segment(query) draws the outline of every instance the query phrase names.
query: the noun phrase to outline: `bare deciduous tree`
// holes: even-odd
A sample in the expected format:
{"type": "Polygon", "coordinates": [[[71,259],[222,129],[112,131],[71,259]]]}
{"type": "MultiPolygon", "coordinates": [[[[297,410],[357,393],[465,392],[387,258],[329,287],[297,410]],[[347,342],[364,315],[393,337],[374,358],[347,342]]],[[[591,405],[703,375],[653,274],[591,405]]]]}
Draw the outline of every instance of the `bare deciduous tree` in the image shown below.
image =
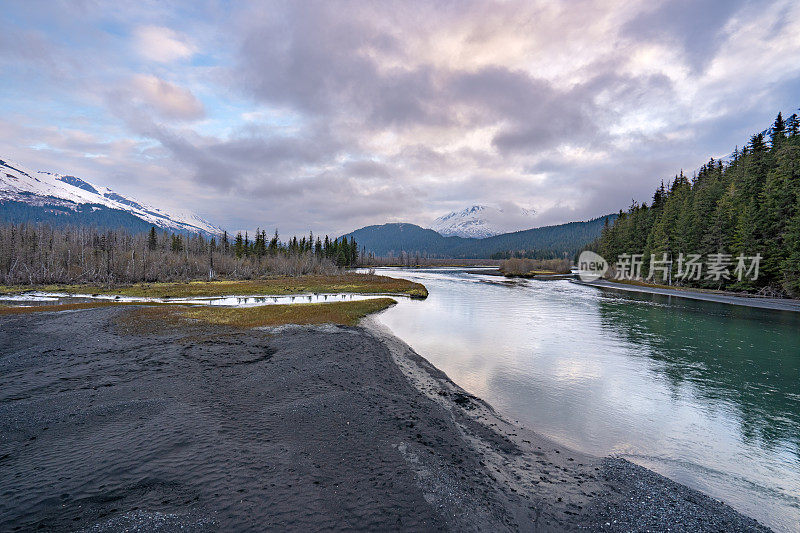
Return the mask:
{"type": "Polygon", "coordinates": [[[159,233],[132,234],[124,230],[106,231],[85,227],[56,228],[48,225],[0,224],[0,284],[100,283],[104,284],[191,280],[218,276],[230,279],[247,279],[271,275],[337,274],[343,270],[329,257],[317,253],[310,247],[303,248],[277,245],[258,253],[247,253],[238,258],[213,239],[200,234],[190,235],[159,233]]]}

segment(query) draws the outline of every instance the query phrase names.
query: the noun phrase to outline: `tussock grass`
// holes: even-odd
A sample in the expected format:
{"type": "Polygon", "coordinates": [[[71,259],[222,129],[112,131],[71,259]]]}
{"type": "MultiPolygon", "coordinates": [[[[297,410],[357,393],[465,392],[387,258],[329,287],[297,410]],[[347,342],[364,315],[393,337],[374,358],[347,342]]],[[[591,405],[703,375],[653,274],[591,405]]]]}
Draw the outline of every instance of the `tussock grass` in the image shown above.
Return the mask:
{"type": "Polygon", "coordinates": [[[186,306],[166,306],[141,308],[121,316],[117,321],[123,332],[129,334],[144,334],[184,327],[189,327],[207,324],[244,328],[290,324],[324,324],[355,325],[362,318],[372,313],[381,311],[395,304],[395,300],[387,297],[367,300],[314,304],[299,304],[273,305],[245,308],[186,306]]]}
{"type": "Polygon", "coordinates": [[[428,294],[426,288],[421,284],[402,279],[366,274],[346,273],[348,274],[327,276],[313,275],[293,277],[282,277],[248,280],[233,280],[147,283],[133,285],[108,287],[88,284],[33,286],[0,286],[0,293],[16,293],[33,290],[74,294],[108,294],[125,296],[162,298],[179,297],[242,295],[283,295],[307,293],[369,293],[405,295],[418,298],[425,298],[428,294]]]}
{"type": "Polygon", "coordinates": [[[201,307],[182,308],[179,312],[182,317],[213,324],[247,328],[288,324],[325,324],[354,325],[362,318],[369,314],[381,311],[395,304],[397,302],[389,297],[357,301],[311,304],[273,305],[243,308],[201,307]]]}
{"type": "Polygon", "coordinates": [[[40,312],[51,312],[119,306],[132,306],[138,308],[120,317],[116,322],[128,334],[147,333],[198,323],[248,328],[289,324],[323,324],[356,325],[360,319],[370,314],[381,311],[397,303],[389,297],[355,301],[312,304],[269,305],[245,308],[215,307],[204,307],[179,304],[152,304],[109,302],[91,302],[55,305],[41,305],[26,307],[12,307],[0,306],[0,315],[19,315],[40,312]]]}

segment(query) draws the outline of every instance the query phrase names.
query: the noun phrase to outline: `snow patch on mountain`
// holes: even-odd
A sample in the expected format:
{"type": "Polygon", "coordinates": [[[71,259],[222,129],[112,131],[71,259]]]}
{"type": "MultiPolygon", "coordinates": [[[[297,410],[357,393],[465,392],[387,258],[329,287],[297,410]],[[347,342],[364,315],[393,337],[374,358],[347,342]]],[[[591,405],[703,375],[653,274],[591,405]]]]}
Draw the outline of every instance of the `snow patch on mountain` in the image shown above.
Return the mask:
{"type": "Polygon", "coordinates": [[[172,230],[194,232],[202,232],[208,234],[222,234],[222,229],[187,211],[166,211],[121,195],[108,188],[95,185],[75,176],[46,172],[35,172],[0,158],[0,200],[12,200],[35,206],[57,205],[75,210],[78,204],[97,204],[113,209],[125,211],[157,227],[172,230]]]}
{"type": "Polygon", "coordinates": [[[536,211],[515,207],[505,209],[501,208],[482,205],[474,205],[461,211],[454,212],[438,217],[430,228],[444,236],[455,236],[471,238],[484,238],[519,230],[528,229],[534,226],[533,219],[536,211]]]}

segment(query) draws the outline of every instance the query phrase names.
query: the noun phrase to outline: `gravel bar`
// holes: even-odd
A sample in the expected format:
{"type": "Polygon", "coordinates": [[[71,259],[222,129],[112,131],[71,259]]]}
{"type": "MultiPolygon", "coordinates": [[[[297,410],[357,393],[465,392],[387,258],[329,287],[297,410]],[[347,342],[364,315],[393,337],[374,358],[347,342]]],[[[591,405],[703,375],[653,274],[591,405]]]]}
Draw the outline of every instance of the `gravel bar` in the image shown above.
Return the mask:
{"type": "Polygon", "coordinates": [[[717,501],[622,459],[598,458],[572,451],[497,415],[489,405],[464,391],[410,348],[368,319],[362,327],[328,326],[238,330],[194,324],[179,327],[145,323],[131,328],[131,307],[0,316],[0,531],[43,529],[57,531],[258,531],[270,530],[525,531],[768,531],[763,526],[717,501]]]}

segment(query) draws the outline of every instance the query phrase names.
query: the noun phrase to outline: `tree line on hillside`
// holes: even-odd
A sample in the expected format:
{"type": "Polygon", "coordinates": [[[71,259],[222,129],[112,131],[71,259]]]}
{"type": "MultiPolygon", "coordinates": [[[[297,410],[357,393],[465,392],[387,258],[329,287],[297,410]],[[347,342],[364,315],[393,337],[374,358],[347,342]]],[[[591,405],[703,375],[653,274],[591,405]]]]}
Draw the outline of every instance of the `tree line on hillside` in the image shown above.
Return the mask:
{"type": "Polygon", "coordinates": [[[650,204],[633,202],[626,212],[620,211],[615,223],[605,225],[600,238],[592,247],[613,265],[621,254],[643,254],[641,271],[645,276],[650,270],[651,257],[670,258],[664,273],[669,273],[677,283],[689,286],[800,296],[800,133],[797,113],[786,119],[779,113],[772,126],[763,132],[753,135],[744,147],[735,149],[729,161],[711,159],[690,179],[681,172],[669,184],[658,187],[650,204]],[[717,272],[687,276],[683,263],[692,254],[717,262],[717,272]],[[738,261],[746,260],[749,276],[735,276],[738,261]],[[754,276],[753,266],[758,266],[758,277],[754,276]]]}
{"type": "Polygon", "coordinates": [[[48,224],[56,227],[75,226],[93,226],[105,229],[119,229],[123,228],[133,233],[147,232],[152,225],[128,212],[97,204],[77,204],[52,198],[52,202],[41,205],[30,205],[23,202],[8,200],[0,200],[0,225],[10,223],[48,224]]]}
{"type": "Polygon", "coordinates": [[[503,234],[479,240],[466,246],[454,249],[455,254],[471,254],[477,257],[489,257],[499,259],[507,259],[513,257],[517,257],[540,260],[574,258],[580,251],[599,237],[606,220],[613,221],[616,215],[609,215],[584,221],[577,221],[503,234]]]}
{"type": "Polygon", "coordinates": [[[491,259],[469,258],[468,259],[462,258],[457,259],[434,256],[424,253],[410,253],[402,252],[396,256],[393,255],[380,257],[371,252],[363,252],[363,249],[358,262],[359,266],[370,267],[390,267],[394,266],[409,267],[430,267],[465,266],[476,266],[499,265],[502,261],[491,259]]]}
{"type": "Polygon", "coordinates": [[[0,224],[0,284],[98,283],[103,284],[212,279],[218,276],[230,279],[246,279],[269,275],[335,274],[359,261],[358,246],[354,240],[306,237],[281,241],[277,232],[268,240],[265,232],[259,230],[252,241],[247,233],[230,238],[226,232],[219,239],[198,234],[169,233],[151,228],[149,232],[133,233],[123,229],[103,231],[93,227],[56,227],[45,224],[12,224],[0,224]]]}
{"type": "Polygon", "coordinates": [[[357,239],[367,254],[388,259],[391,264],[398,258],[417,257],[463,259],[506,259],[512,257],[525,257],[537,259],[552,259],[571,258],[599,237],[606,217],[613,221],[615,214],[582,222],[574,222],[519,231],[481,239],[450,236],[445,237],[430,229],[425,229],[412,224],[398,223],[370,226],[355,231],[347,235],[357,239]]]}

